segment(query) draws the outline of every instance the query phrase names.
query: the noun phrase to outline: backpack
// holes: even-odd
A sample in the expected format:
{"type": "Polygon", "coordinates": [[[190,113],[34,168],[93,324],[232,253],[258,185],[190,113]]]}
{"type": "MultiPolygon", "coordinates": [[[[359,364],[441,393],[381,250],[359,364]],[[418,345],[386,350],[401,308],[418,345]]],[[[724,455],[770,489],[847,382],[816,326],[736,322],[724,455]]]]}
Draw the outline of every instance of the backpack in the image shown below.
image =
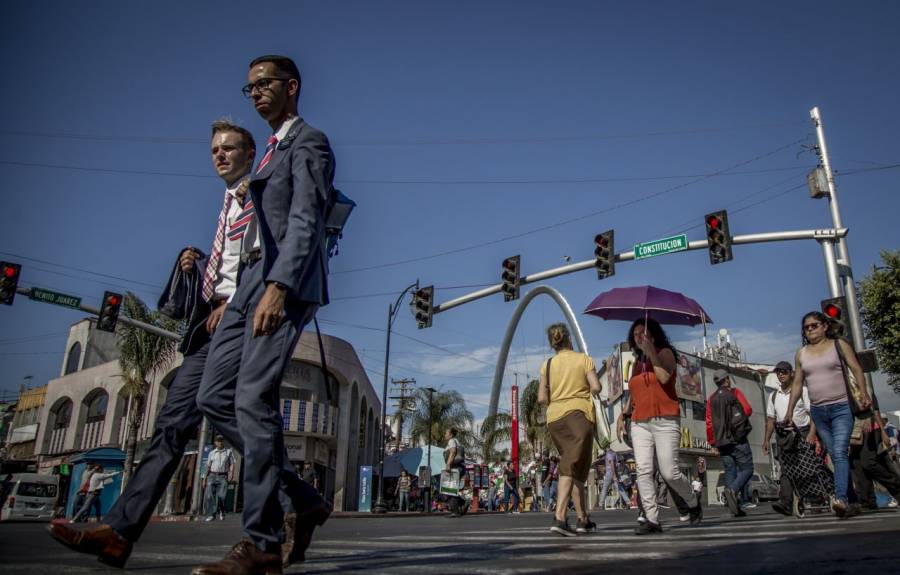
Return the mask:
{"type": "MultiPolygon", "coordinates": [[[[329,260],[339,253],[339,241],[342,237],[343,230],[352,210],[356,207],[356,203],[336,188],[332,187],[333,195],[332,200],[327,208],[325,216],[325,249],[326,255],[329,260]]],[[[319,346],[321,367],[325,383],[327,401],[331,401],[331,387],[320,329],[315,314],[313,320],[319,346]]]]}
{"type": "Polygon", "coordinates": [[[742,405],[730,388],[727,392],[730,397],[728,427],[732,438],[735,443],[741,442],[746,439],[752,429],[750,418],[746,414],[742,405]]]}
{"type": "Polygon", "coordinates": [[[326,229],[325,246],[327,257],[330,259],[339,253],[338,241],[342,238],[342,233],[351,212],[356,207],[356,203],[336,188],[333,188],[334,196],[333,201],[326,211],[326,221],[325,225],[326,229]]]}
{"type": "Polygon", "coordinates": [[[721,388],[716,391],[713,404],[714,432],[716,446],[720,447],[741,442],[746,439],[752,429],[750,420],[736,396],[730,389],[721,388]]]}

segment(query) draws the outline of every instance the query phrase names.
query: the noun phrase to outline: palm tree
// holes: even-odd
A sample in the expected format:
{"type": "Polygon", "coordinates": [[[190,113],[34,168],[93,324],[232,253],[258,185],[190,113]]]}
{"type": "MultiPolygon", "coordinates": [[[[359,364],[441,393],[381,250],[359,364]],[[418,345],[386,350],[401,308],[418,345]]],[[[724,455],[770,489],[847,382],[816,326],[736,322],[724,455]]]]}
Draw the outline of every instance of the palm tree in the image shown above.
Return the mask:
{"type": "MultiPolygon", "coordinates": [[[[172,364],[175,358],[176,342],[121,322],[117,327],[117,343],[120,353],[120,367],[125,384],[123,390],[129,398],[131,406],[131,417],[126,423],[127,427],[124,447],[125,457],[122,481],[123,485],[127,484],[133,471],[137,438],[142,423],[146,402],[146,394],[152,381],[172,364]]],[[[127,317],[174,332],[175,323],[155,311],[151,311],[135,294],[128,292],[123,301],[122,312],[127,317]]]]}
{"type": "Polygon", "coordinates": [[[495,449],[497,442],[510,441],[512,433],[512,418],[510,414],[503,413],[499,413],[495,415],[486,417],[482,423],[478,437],[478,441],[482,458],[484,463],[490,463],[498,459],[500,455],[495,449]]]}
{"type": "Polygon", "coordinates": [[[437,444],[442,442],[446,430],[454,426],[458,431],[457,438],[462,446],[468,450],[474,446],[472,427],[474,419],[472,414],[466,407],[465,399],[458,391],[452,390],[435,392],[429,403],[429,393],[422,389],[417,389],[415,393],[415,409],[409,416],[409,432],[412,444],[417,446],[420,442],[426,444],[437,444]]]}
{"type": "Polygon", "coordinates": [[[545,449],[552,445],[550,438],[548,429],[544,420],[543,407],[537,402],[538,392],[539,380],[531,380],[525,388],[522,395],[521,402],[522,419],[525,426],[525,432],[526,438],[532,449],[535,454],[541,453],[545,449]]]}

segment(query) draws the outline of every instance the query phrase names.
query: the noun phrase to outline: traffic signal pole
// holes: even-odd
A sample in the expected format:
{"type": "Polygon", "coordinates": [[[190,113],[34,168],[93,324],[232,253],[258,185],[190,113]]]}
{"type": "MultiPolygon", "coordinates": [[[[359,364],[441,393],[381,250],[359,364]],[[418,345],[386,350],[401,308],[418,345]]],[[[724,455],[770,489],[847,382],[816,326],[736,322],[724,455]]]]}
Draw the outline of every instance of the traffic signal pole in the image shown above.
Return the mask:
{"type": "MultiPolygon", "coordinates": [[[[732,236],[732,245],[736,245],[801,240],[834,241],[847,235],[848,228],[824,229],[771,232],[732,236]]],[[[564,275],[594,268],[596,264],[595,259],[583,261],[521,277],[520,285],[529,284],[564,275]]],[[[434,306],[433,310],[434,314],[440,313],[470,302],[501,292],[503,284],[497,284],[434,306]]],[[[686,249],[676,253],[687,251],[708,249],[708,240],[689,241],[686,249]]],[[[615,254],[615,262],[622,262],[634,260],[635,255],[633,250],[615,254]]]]}
{"type": "MultiPolygon", "coordinates": [[[[858,302],[858,297],[852,271],[849,251],[845,237],[838,237],[837,242],[837,262],[835,259],[833,242],[823,242],[831,298],[844,296],[853,346],[858,353],[866,348],[858,302]],[[835,262],[830,266],[829,261],[835,262]]],[[[833,225],[835,229],[843,227],[836,187],[825,138],[823,123],[817,106],[809,112],[817,134],[818,151],[827,181],[830,211],[833,225]]],[[[874,389],[871,374],[865,373],[870,396],[874,397],[874,389]]]]}
{"type": "MultiPolygon", "coordinates": [[[[149,324],[120,315],[117,321],[143,330],[158,336],[174,340],[178,340],[182,337],[177,334],[149,324]]],[[[78,307],[73,309],[77,309],[99,317],[100,311],[99,309],[79,303],[78,307]]],[[[17,287],[16,291],[20,294],[29,297],[31,296],[31,288],[27,288],[17,287]]]]}

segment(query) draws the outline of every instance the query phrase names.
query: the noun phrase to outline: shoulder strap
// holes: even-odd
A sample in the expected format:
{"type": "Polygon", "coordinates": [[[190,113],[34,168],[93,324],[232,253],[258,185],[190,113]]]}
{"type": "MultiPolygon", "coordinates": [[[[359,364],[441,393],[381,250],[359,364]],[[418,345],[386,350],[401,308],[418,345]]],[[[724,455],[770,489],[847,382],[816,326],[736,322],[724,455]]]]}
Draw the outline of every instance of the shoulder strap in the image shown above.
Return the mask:
{"type": "Polygon", "coordinates": [[[547,361],[546,368],[546,376],[548,391],[548,396],[547,398],[548,406],[551,400],[552,392],[550,384],[550,372],[551,364],[553,357],[549,357],[547,361]]]}

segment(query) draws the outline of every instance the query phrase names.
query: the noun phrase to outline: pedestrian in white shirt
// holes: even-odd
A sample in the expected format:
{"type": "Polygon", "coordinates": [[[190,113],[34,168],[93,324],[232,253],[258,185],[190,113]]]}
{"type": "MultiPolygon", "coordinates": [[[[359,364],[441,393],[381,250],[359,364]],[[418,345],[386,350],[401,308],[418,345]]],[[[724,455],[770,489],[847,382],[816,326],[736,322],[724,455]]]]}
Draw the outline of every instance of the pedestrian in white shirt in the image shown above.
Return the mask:
{"type": "Polygon", "coordinates": [[[101,497],[104,486],[109,483],[111,478],[121,473],[120,471],[104,473],[103,468],[100,464],[96,464],[93,469],[93,473],[90,476],[86,499],[82,507],[70,521],[71,524],[88,518],[91,508],[95,510],[95,515],[98,521],[101,519],[101,497]]]}
{"type": "MultiPolygon", "coordinates": [[[[767,419],[765,437],[763,444],[764,453],[769,453],[773,433],[778,427],[779,433],[791,433],[782,425],[787,415],[790,399],[794,370],[790,363],[786,361],[780,361],[775,368],[775,373],[781,386],[773,392],[767,400],[766,413],[767,419]]],[[[801,440],[811,445],[816,443],[816,427],[809,413],[810,405],[808,391],[804,385],[801,397],[794,406],[792,421],[801,440]]],[[[780,500],[772,505],[773,509],[779,513],[786,515],[792,515],[793,501],[796,489],[790,478],[793,470],[789,468],[794,461],[788,457],[787,461],[780,452],[776,451],[776,456],[782,464],[782,472],[780,480],[780,500]]]]}
{"type": "Polygon", "coordinates": [[[224,520],[225,514],[225,503],[228,485],[233,482],[234,456],[231,449],[224,446],[224,436],[218,435],[214,441],[214,448],[209,454],[207,464],[207,473],[204,479],[207,505],[207,516],[205,521],[212,521],[217,515],[220,520],[224,520]]]}

